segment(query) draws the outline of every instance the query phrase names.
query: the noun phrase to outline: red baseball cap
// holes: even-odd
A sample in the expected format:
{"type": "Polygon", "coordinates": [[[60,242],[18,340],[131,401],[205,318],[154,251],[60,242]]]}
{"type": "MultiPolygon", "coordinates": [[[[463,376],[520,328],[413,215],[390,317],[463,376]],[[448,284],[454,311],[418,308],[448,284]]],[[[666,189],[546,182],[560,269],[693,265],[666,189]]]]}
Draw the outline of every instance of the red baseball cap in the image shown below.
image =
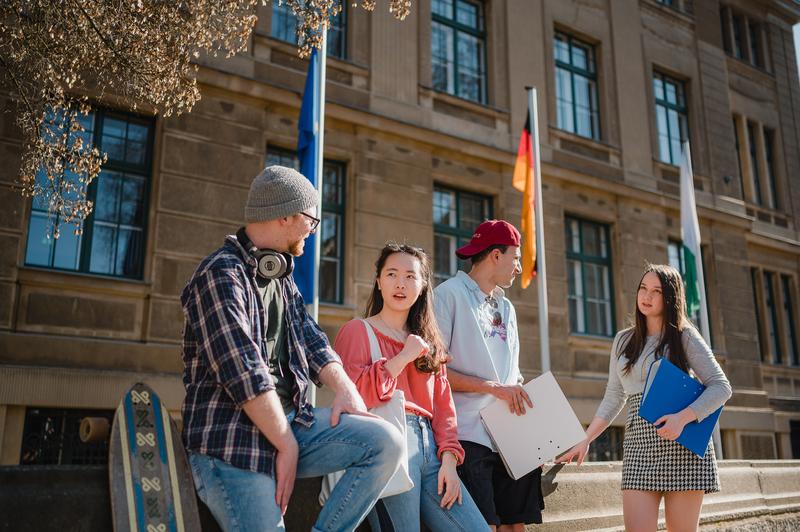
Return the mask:
{"type": "Polygon", "coordinates": [[[511,224],[503,220],[487,220],[480,224],[476,229],[469,243],[462,247],[456,250],[456,255],[462,259],[466,259],[479,253],[489,247],[495,245],[520,246],[521,238],[519,231],[511,224]]]}

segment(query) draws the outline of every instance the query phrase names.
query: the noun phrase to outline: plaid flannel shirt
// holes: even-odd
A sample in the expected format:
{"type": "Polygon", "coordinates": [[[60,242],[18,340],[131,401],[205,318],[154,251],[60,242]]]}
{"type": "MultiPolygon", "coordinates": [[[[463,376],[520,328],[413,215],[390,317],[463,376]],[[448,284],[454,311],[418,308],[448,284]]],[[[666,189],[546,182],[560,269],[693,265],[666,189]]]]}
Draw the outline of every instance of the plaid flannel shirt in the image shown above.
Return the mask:
{"type": "MultiPolygon", "coordinates": [[[[228,236],[224,245],[201,262],[181,294],[181,299],[185,320],[183,339],[184,383],[187,393],[182,407],[184,443],[187,450],[213,456],[239,468],[274,475],[275,449],[252,422],[242,408],[242,404],[275,387],[268,365],[269,356],[265,349],[266,313],[256,282],[256,261],[238,242],[234,236],[228,236]]],[[[296,382],[294,400],[297,422],[310,427],[314,423],[313,411],[308,399],[310,380],[319,385],[319,373],[326,364],[342,361],[329,345],[327,337],[306,311],[303,300],[291,276],[274,281],[282,283],[290,367],[296,382]]]]}

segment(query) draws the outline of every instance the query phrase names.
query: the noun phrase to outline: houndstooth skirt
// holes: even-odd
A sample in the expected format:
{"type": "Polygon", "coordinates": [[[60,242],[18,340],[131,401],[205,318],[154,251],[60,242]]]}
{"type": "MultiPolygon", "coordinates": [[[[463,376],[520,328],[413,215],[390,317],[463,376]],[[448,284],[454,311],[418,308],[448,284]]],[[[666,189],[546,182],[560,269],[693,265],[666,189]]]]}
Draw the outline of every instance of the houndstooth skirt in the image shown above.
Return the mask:
{"type": "Polygon", "coordinates": [[[701,458],[678,443],[661,438],[656,432],[656,427],[637,415],[643,394],[639,393],[628,397],[629,411],[626,424],[623,446],[622,490],[671,491],[702,490],[706,493],[720,492],[719,476],[712,441],[708,445],[704,457],[701,458]]]}

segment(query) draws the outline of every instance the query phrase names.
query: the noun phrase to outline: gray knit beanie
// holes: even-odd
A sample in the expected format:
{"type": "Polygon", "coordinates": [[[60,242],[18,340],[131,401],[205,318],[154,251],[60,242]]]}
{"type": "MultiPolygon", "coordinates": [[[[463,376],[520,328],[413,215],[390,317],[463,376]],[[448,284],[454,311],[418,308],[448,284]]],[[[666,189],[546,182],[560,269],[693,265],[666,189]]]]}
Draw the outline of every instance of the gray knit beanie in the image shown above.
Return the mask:
{"type": "Polygon", "coordinates": [[[310,208],[318,206],[319,200],[319,195],[309,180],[297,171],[291,168],[274,165],[265,168],[259,175],[255,177],[251,184],[245,209],[245,221],[249,223],[277,219],[297,214],[310,208]]]}

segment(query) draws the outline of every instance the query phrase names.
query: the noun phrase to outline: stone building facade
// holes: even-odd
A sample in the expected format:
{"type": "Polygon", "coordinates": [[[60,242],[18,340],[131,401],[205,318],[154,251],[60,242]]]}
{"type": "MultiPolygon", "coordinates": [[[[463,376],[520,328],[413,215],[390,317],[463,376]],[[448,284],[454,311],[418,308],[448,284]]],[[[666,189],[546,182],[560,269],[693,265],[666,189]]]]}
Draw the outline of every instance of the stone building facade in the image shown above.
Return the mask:
{"type": "MultiPolygon", "coordinates": [[[[725,458],[800,458],[800,95],[791,28],[800,18],[800,7],[783,1],[597,0],[419,0],[406,21],[396,22],[381,3],[373,14],[347,6],[331,32],[327,90],[321,323],[331,338],[345,321],[363,312],[378,250],[388,238],[418,244],[434,254],[437,280],[452,275],[459,266],[451,252],[487,216],[519,221],[522,196],[510,185],[517,144],[526,116],[526,85],[538,87],[552,368],[583,422],[588,424],[604,391],[612,334],[628,323],[645,261],[681,264],[677,169],[680,139],[690,139],[703,246],[713,348],[733,384],[734,396],[720,418],[725,458]]],[[[306,64],[295,55],[292,18],[283,8],[263,7],[248,51],[228,60],[203,59],[199,74],[202,99],[191,114],[165,119],[98,105],[87,123],[95,143],[109,153],[109,162],[90,192],[97,205],[81,237],[44,238],[47,220],[40,206],[14,191],[21,145],[10,112],[0,116],[0,387],[0,464],[92,463],[103,460],[103,450],[76,443],[77,420],[86,415],[110,415],[124,390],[138,379],[152,384],[177,416],[182,401],[179,292],[198,261],[241,224],[248,183],[268,161],[292,165],[306,64]]],[[[522,370],[528,379],[539,373],[536,291],[510,289],[520,320],[522,370]]],[[[621,417],[593,450],[594,460],[620,459],[621,417]]],[[[1,107],[13,110],[6,93],[1,107]]]]}

